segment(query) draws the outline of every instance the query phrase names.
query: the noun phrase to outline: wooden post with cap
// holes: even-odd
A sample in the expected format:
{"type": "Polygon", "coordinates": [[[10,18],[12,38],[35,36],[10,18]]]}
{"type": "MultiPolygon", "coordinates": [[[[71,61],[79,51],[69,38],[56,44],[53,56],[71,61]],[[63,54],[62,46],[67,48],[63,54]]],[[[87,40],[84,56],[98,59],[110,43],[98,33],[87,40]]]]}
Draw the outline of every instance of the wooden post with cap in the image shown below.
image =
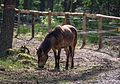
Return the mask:
{"type": "Polygon", "coordinates": [[[98,27],[99,39],[99,46],[98,50],[102,48],[103,44],[102,46],[102,32],[101,34],[102,28],[102,17],[98,17],[98,27]]]}
{"type": "Polygon", "coordinates": [[[86,14],[83,14],[83,20],[82,25],[82,29],[84,33],[82,34],[83,42],[81,48],[81,49],[84,48],[85,44],[86,46],[86,33],[85,35],[86,29],[86,14]]]}
{"type": "Polygon", "coordinates": [[[63,25],[68,24],[70,25],[69,14],[67,14],[66,12],[64,21],[63,25]]]}
{"type": "Polygon", "coordinates": [[[32,14],[32,38],[30,39],[34,38],[34,32],[35,20],[34,14],[32,14]]]}
{"type": "Polygon", "coordinates": [[[49,11],[48,16],[48,32],[52,31],[51,30],[51,11],[49,11]]]}

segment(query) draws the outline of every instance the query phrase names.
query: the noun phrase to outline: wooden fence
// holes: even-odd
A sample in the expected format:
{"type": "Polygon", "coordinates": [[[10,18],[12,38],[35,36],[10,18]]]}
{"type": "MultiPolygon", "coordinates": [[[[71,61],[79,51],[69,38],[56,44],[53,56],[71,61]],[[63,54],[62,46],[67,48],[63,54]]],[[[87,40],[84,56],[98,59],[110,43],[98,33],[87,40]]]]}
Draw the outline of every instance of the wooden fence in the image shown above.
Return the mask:
{"type": "Polygon", "coordinates": [[[35,20],[34,22],[35,18],[33,17],[38,16],[48,16],[48,27],[51,28],[51,16],[64,16],[65,17],[64,20],[63,24],[69,24],[69,18],[68,20],[69,16],[82,16],[82,32],[78,30],[78,34],[82,34],[83,38],[82,37],[83,41],[81,48],[83,48],[86,44],[86,35],[90,33],[97,33],[99,36],[99,49],[103,48],[102,47],[102,38],[103,40],[102,34],[106,32],[107,31],[103,31],[102,28],[102,22],[103,18],[111,19],[115,19],[120,20],[120,17],[108,16],[100,14],[95,14],[83,13],[79,13],[65,12],[45,12],[30,10],[23,10],[15,9],[15,10],[18,15],[18,24],[21,24],[19,23],[20,21],[20,14],[19,16],[20,13],[27,14],[31,14],[32,16],[32,38],[30,39],[34,38],[34,24],[35,20]],[[86,30],[86,23],[87,17],[89,18],[93,18],[91,19],[96,18],[98,19],[98,31],[88,32],[86,30]]]}

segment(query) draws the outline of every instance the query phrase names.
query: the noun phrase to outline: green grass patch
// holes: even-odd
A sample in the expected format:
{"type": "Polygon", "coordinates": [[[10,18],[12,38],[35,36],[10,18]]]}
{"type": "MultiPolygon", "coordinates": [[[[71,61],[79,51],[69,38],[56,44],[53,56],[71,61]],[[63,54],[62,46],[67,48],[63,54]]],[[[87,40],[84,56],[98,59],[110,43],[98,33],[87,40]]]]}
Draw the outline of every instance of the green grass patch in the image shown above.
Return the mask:
{"type": "Polygon", "coordinates": [[[26,25],[21,25],[19,29],[20,29],[19,32],[20,30],[20,34],[25,34],[29,33],[31,28],[30,28],[25,24],[26,25]]]}
{"type": "Polygon", "coordinates": [[[61,80],[59,84],[70,84],[70,82],[66,80],[63,80],[62,82],[61,80]]]}
{"type": "Polygon", "coordinates": [[[92,34],[87,37],[88,41],[88,42],[93,43],[97,43],[99,39],[98,36],[99,35],[92,34]]]}
{"type": "Polygon", "coordinates": [[[22,59],[33,60],[37,60],[35,58],[25,53],[20,53],[19,52],[18,57],[17,59],[21,60],[22,59]]]}
{"type": "Polygon", "coordinates": [[[19,62],[15,61],[17,62],[10,60],[1,60],[0,58],[0,66],[4,68],[9,70],[20,69],[24,68],[24,65],[19,62]]]}
{"type": "Polygon", "coordinates": [[[36,39],[40,41],[42,41],[45,37],[47,33],[45,33],[39,32],[39,33],[35,35],[35,39],[36,39]]]}
{"type": "Polygon", "coordinates": [[[0,68],[2,68],[6,70],[15,70],[29,68],[30,67],[31,68],[35,68],[37,61],[37,59],[33,56],[23,53],[17,53],[13,54],[11,56],[11,54],[5,57],[1,58],[0,59],[0,68]]]}

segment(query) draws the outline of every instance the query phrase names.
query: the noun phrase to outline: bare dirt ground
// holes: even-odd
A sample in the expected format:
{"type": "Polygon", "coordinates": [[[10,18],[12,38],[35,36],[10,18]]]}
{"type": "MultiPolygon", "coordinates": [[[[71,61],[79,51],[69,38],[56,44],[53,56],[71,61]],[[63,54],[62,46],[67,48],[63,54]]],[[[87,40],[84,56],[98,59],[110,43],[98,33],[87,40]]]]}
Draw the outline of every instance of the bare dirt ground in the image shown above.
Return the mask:
{"type": "MultiPolygon", "coordinates": [[[[49,58],[47,63],[45,67],[46,68],[42,70],[34,69],[28,69],[13,71],[0,71],[0,84],[120,84],[120,58],[118,58],[118,50],[113,50],[109,47],[107,46],[98,51],[96,51],[96,50],[98,46],[96,45],[86,45],[84,49],[79,49],[79,47],[76,47],[74,61],[75,67],[74,69],[64,70],[64,67],[66,59],[65,53],[66,52],[62,51],[60,61],[61,70],[59,71],[54,71],[54,58],[53,53],[51,50],[49,53],[49,58]]],[[[19,48],[20,46],[24,44],[30,49],[31,53],[31,54],[35,56],[36,50],[40,43],[39,41],[35,41],[34,39],[28,42],[22,41],[24,40],[19,40],[15,39],[13,45],[14,43],[13,47],[19,48]]],[[[37,65],[36,66],[37,68],[37,65]]]]}

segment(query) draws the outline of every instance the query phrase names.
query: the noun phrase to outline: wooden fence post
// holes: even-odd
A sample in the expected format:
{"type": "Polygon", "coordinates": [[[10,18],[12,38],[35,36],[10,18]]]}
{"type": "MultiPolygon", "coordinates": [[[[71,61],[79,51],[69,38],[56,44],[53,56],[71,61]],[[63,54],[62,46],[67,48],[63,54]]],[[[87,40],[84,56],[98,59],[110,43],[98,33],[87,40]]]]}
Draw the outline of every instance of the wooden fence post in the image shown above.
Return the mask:
{"type": "Polygon", "coordinates": [[[98,17],[98,27],[99,39],[99,46],[98,50],[102,48],[103,44],[102,46],[102,32],[101,34],[102,30],[102,17],[98,17]]]}
{"type": "Polygon", "coordinates": [[[15,38],[17,38],[17,37],[20,33],[20,13],[18,13],[17,24],[17,35],[16,33],[15,38]]]}
{"type": "Polygon", "coordinates": [[[48,32],[52,31],[51,30],[51,11],[49,11],[48,16],[48,32]]]}
{"type": "Polygon", "coordinates": [[[63,25],[68,24],[70,24],[69,18],[69,14],[65,14],[65,17],[63,25]]]}
{"type": "Polygon", "coordinates": [[[35,20],[34,14],[32,14],[32,38],[30,39],[34,38],[34,32],[35,20]]]}
{"type": "Polygon", "coordinates": [[[83,42],[81,48],[81,49],[84,48],[85,44],[86,46],[86,33],[85,35],[86,29],[86,14],[83,14],[83,18],[82,27],[84,33],[82,34],[83,42]]]}

